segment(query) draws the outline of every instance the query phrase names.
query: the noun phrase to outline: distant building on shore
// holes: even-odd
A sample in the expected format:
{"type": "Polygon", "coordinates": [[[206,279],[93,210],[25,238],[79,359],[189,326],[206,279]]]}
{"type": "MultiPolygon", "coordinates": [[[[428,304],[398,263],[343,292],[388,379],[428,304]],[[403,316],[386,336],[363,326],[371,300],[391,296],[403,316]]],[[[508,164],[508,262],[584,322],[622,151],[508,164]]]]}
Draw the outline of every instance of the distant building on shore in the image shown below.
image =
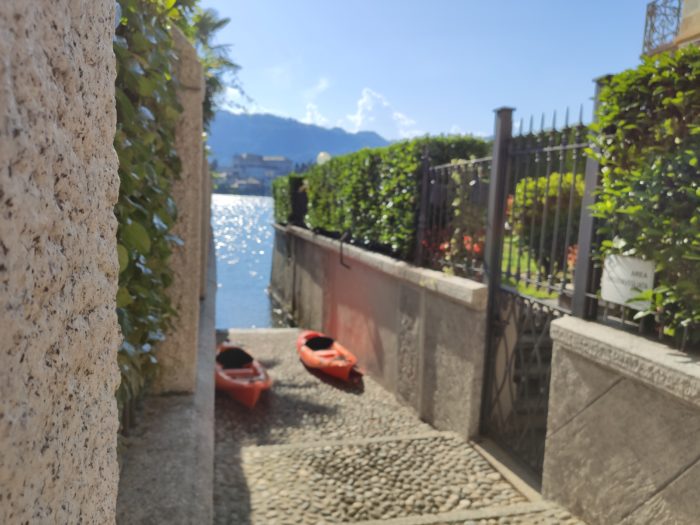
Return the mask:
{"type": "Polygon", "coordinates": [[[277,177],[286,175],[292,172],[294,167],[293,162],[288,158],[281,156],[267,156],[245,153],[234,156],[231,170],[228,174],[227,181],[232,187],[237,185],[237,181],[245,181],[247,186],[252,186],[251,181],[259,181],[260,185],[260,190],[262,195],[270,195],[272,181],[277,177]]]}

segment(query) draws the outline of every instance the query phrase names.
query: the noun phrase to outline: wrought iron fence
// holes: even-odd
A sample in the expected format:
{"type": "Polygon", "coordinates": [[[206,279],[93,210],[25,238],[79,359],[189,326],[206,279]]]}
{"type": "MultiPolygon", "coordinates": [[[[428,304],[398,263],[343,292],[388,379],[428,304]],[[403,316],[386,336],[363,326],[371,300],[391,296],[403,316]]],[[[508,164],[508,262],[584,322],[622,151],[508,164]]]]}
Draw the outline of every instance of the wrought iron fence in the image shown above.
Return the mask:
{"type": "Polygon", "coordinates": [[[488,193],[488,178],[490,174],[491,158],[463,160],[443,165],[427,167],[423,172],[422,191],[422,204],[420,212],[418,238],[417,263],[425,267],[479,280],[483,277],[483,262],[486,212],[488,193]]]}
{"type": "Polygon", "coordinates": [[[643,47],[643,53],[649,55],[663,51],[669,48],[673,43],[678,33],[680,24],[682,8],[682,0],[654,0],[647,5],[646,18],[643,47]]]}
{"type": "Polygon", "coordinates": [[[575,270],[580,217],[584,190],[585,150],[588,146],[587,129],[580,114],[578,124],[570,126],[568,112],[563,127],[557,130],[555,113],[550,131],[544,129],[544,116],[538,132],[534,132],[532,119],[528,131],[512,138],[509,151],[509,167],[506,179],[505,228],[502,251],[501,284],[532,297],[553,301],[562,309],[570,312],[573,293],[573,274],[575,270]]]}

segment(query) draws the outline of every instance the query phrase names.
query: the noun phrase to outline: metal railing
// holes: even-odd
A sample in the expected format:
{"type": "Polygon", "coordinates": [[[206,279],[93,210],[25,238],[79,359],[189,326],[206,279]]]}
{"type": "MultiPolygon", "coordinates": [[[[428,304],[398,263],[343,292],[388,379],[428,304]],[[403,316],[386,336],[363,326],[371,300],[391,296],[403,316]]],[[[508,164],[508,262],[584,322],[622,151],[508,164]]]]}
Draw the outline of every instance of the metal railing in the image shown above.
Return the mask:
{"type": "Polygon", "coordinates": [[[672,46],[679,30],[682,11],[682,0],[654,0],[647,5],[646,18],[643,47],[643,53],[647,55],[651,55],[665,50],[672,46]]]}
{"type": "Polygon", "coordinates": [[[585,149],[589,146],[587,139],[587,129],[580,114],[577,124],[570,126],[568,112],[562,129],[556,127],[556,113],[550,130],[544,130],[544,116],[541,121],[539,132],[534,132],[532,120],[528,132],[512,138],[510,144],[509,159],[510,163],[506,180],[505,226],[501,272],[501,283],[527,295],[557,301],[560,307],[570,312],[573,293],[573,275],[576,265],[577,247],[582,201],[584,190],[585,149]]]}
{"type": "Polygon", "coordinates": [[[443,165],[429,167],[423,171],[422,196],[418,233],[417,264],[432,269],[446,271],[455,275],[481,280],[483,273],[483,260],[488,189],[488,178],[490,174],[491,158],[467,160],[463,160],[443,165]]]}

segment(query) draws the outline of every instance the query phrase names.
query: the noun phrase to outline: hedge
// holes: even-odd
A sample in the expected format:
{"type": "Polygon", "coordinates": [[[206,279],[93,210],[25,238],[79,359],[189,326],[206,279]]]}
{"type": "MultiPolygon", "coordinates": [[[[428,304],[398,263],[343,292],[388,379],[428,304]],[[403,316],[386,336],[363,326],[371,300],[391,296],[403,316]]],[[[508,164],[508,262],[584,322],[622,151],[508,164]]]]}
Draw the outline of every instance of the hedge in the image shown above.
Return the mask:
{"type": "MultiPolygon", "coordinates": [[[[488,142],[472,137],[435,137],[400,142],[384,148],[368,149],[332,159],[326,163],[312,167],[305,175],[305,184],[308,197],[308,212],[305,218],[307,227],[332,235],[339,235],[349,231],[351,242],[405,259],[410,257],[415,244],[417,209],[420,197],[419,179],[423,151],[427,153],[432,164],[442,164],[458,158],[465,159],[485,156],[489,150],[488,142]]],[[[276,197],[282,199],[276,206],[276,220],[284,222],[284,215],[289,209],[284,199],[288,198],[282,182],[278,182],[276,197]]]]}
{"type": "Polygon", "coordinates": [[[597,147],[591,153],[597,157],[602,167],[602,182],[593,214],[600,219],[599,233],[605,238],[600,250],[601,257],[615,252],[655,261],[657,287],[641,295],[651,301],[651,308],[639,316],[654,315],[664,325],[666,335],[682,339],[687,327],[694,327],[692,344],[700,342],[700,178],[698,162],[700,143],[700,49],[692,46],[675,52],[665,53],[646,58],[638,68],[624,72],[609,79],[601,91],[598,121],[594,126],[593,141],[597,147]]]}
{"type": "Polygon", "coordinates": [[[541,256],[541,270],[546,275],[562,271],[566,264],[566,256],[570,247],[577,243],[582,201],[584,193],[584,175],[569,173],[562,174],[554,172],[547,176],[524,178],[517,184],[513,201],[514,205],[512,216],[518,218],[514,221],[517,233],[526,249],[531,250],[533,259],[537,255],[541,244],[546,247],[541,256]],[[556,241],[555,260],[551,260],[550,250],[556,241]],[[545,219],[544,212],[545,206],[549,211],[545,219]],[[557,208],[560,214],[557,222],[557,208]]]}
{"type": "Polygon", "coordinates": [[[299,192],[304,182],[304,176],[299,174],[289,174],[291,175],[275,178],[272,183],[272,191],[274,202],[274,221],[280,224],[287,224],[295,221],[293,215],[294,211],[293,196],[294,192],[299,192]]]}

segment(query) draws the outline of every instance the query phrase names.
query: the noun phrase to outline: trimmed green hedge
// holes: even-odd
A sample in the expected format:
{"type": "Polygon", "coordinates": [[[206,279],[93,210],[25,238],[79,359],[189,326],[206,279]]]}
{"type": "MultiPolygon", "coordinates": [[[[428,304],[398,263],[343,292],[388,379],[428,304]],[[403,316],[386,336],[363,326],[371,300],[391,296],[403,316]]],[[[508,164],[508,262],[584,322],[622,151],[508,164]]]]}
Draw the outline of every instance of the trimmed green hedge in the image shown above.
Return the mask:
{"type": "MultiPolygon", "coordinates": [[[[276,179],[272,183],[272,190],[274,201],[274,216],[275,222],[282,224],[287,224],[295,221],[294,213],[295,213],[294,193],[298,192],[302,189],[305,179],[303,175],[293,173],[276,179]]],[[[299,222],[304,218],[300,217],[299,222]]]]}
{"type": "Polygon", "coordinates": [[[517,185],[513,201],[516,232],[521,238],[524,246],[528,249],[532,246],[532,258],[536,257],[541,242],[546,247],[541,256],[542,267],[540,269],[545,275],[562,271],[566,264],[566,253],[571,246],[577,244],[582,201],[584,193],[584,175],[569,173],[562,174],[554,172],[547,176],[523,178],[517,185]],[[556,240],[556,260],[551,260],[550,250],[556,240]],[[568,246],[566,236],[569,217],[570,218],[568,246]],[[544,212],[546,205],[548,212],[545,221],[544,212]],[[558,208],[560,216],[557,224],[556,217],[558,208]],[[569,211],[570,197],[572,206],[569,211]]]}
{"type": "Polygon", "coordinates": [[[272,194],[274,201],[274,219],[276,223],[283,224],[288,224],[292,211],[290,185],[290,176],[284,176],[273,179],[272,186],[272,194]]]}
{"type": "Polygon", "coordinates": [[[665,326],[666,335],[682,338],[685,326],[694,326],[694,343],[700,342],[700,196],[700,88],[700,49],[692,46],[675,52],[665,53],[646,58],[641,66],[615,76],[607,81],[601,92],[601,102],[593,139],[598,150],[593,152],[602,165],[602,182],[594,212],[601,225],[599,231],[606,240],[601,247],[601,257],[614,252],[656,261],[658,287],[643,294],[653,302],[650,310],[641,314],[658,316],[665,326]]]}
{"type": "MultiPolygon", "coordinates": [[[[340,235],[346,231],[350,232],[352,242],[369,248],[389,253],[400,258],[407,259],[411,256],[415,243],[417,212],[420,195],[419,178],[423,151],[427,151],[432,164],[448,163],[452,160],[487,156],[490,144],[476,137],[447,137],[424,138],[400,142],[384,148],[368,149],[332,159],[325,164],[312,167],[305,175],[305,184],[308,197],[308,210],[305,220],[307,227],[333,235],[340,235]]],[[[285,200],[288,196],[282,182],[276,182],[276,220],[283,223],[289,206],[285,200]]]]}

